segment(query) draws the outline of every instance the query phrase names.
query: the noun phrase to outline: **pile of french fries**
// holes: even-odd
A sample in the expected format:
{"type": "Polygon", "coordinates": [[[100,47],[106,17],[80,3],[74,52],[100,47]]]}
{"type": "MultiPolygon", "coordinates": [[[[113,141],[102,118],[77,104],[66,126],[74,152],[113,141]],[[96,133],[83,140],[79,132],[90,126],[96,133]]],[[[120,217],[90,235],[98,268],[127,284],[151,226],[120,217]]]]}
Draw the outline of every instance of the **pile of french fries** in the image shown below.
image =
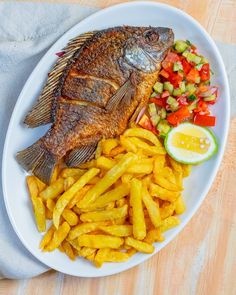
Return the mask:
{"type": "Polygon", "coordinates": [[[185,206],[181,194],[183,188],[182,179],[190,174],[190,166],[178,163],[167,155],[163,145],[153,133],[141,128],[129,128],[119,138],[102,140],[99,142],[94,159],[82,165],[78,168],[67,168],[61,164],[55,167],[50,186],[47,186],[34,176],[27,176],[27,181],[37,226],[39,232],[46,232],[40,244],[41,251],[52,251],[58,249],[66,254],[70,259],[75,260],[78,255],[94,263],[96,267],[101,267],[104,262],[122,262],[128,260],[135,252],[150,253],[154,251],[153,243],[164,241],[163,233],[180,223],[177,216],[185,211],[185,206]]]}

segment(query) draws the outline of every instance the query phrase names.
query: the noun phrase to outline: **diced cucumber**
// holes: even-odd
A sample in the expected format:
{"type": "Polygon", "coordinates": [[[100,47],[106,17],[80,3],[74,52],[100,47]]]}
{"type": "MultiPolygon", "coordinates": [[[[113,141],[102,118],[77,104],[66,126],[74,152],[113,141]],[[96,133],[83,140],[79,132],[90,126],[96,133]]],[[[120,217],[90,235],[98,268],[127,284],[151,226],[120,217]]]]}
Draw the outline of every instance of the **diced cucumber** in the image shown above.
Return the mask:
{"type": "Polygon", "coordinates": [[[197,64],[201,63],[202,59],[199,55],[198,57],[197,55],[190,52],[185,53],[184,51],[185,55],[183,54],[189,62],[193,62],[197,64]]]}
{"type": "Polygon", "coordinates": [[[157,126],[157,130],[159,131],[161,136],[166,136],[166,135],[169,131],[171,127],[170,126],[167,121],[168,120],[161,120],[157,126]]]}
{"type": "Polygon", "coordinates": [[[200,83],[201,80],[200,77],[196,77],[195,82],[196,84],[200,83]]]}
{"type": "Polygon", "coordinates": [[[210,62],[208,60],[208,59],[202,56],[201,59],[201,63],[205,64],[210,62]]]}
{"type": "Polygon", "coordinates": [[[150,103],[148,106],[148,113],[149,111],[151,121],[154,126],[156,126],[160,120],[161,119],[159,115],[157,113],[156,105],[154,103],[150,103]]]}
{"type": "Polygon", "coordinates": [[[175,62],[173,66],[173,71],[176,71],[183,70],[183,67],[181,62],[179,61],[177,62],[175,62]]]}
{"type": "Polygon", "coordinates": [[[186,90],[189,94],[189,95],[195,92],[196,91],[196,87],[194,86],[195,85],[190,83],[186,85],[186,90]]]}
{"type": "Polygon", "coordinates": [[[209,97],[205,97],[203,100],[207,102],[212,101],[214,101],[216,99],[216,95],[214,94],[210,95],[209,97]]]}
{"type": "Polygon", "coordinates": [[[154,91],[151,95],[150,98],[156,97],[157,95],[158,94],[154,91]]]}
{"type": "Polygon", "coordinates": [[[174,47],[175,45],[175,50],[179,53],[181,53],[185,51],[189,46],[185,41],[181,40],[178,40],[176,41],[174,47]]]}
{"type": "Polygon", "coordinates": [[[183,56],[187,58],[188,54],[190,53],[189,50],[185,50],[182,54],[183,56]]]}
{"type": "Polygon", "coordinates": [[[163,83],[159,82],[156,82],[153,87],[154,91],[160,94],[163,92],[163,83]]]}
{"type": "Polygon", "coordinates": [[[179,105],[177,101],[174,97],[170,96],[169,96],[167,100],[168,105],[169,104],[171,111],[176,111],[177,110],[179,105]]]}
{"type": "Polygon", "coordinates": [[[200,71],[203,65],[203,63],[200,63],[196,65],[195,68],[199,71],[200,71]]]}
{"type": "Polygon", "coordinates": [[[179,86],[182,94],[185,93],[186,89],[186,86],[184,81],[180,82],[179,86]]]}
{"type": "Polygon", "coordinates": [[[181,89],[179,88],[177,88],[173,90],[173,96],[180,96],[182,93],[181,89]]]}
{"type": "Polygon", "coordinates": [[[189,110],[190,111],[191,111],[197,108],[197,103],[195,103],[187,106],[189,110]]]}
{"type": "Polygon", "coordinates": [[[161,110],[157,113],[160,115],[161,119],[165,119],[166,117],[166,113],[167,115],[166,110],[165,108],[161,108],[161,110]]]}
{"type": "Polygon", "coordinates": [[[170,82],[164,82],[164,90],[166,90],[171,94],[172,94],[174,87],[170,82]]]}

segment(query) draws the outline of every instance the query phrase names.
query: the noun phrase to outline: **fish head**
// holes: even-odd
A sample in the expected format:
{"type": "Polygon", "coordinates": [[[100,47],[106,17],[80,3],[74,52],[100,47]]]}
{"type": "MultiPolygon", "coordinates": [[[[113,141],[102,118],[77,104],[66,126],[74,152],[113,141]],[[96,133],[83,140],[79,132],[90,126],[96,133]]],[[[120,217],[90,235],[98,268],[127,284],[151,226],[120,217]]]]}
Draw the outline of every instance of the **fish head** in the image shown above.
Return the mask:
{"type": "Polygon", "coordinates": [[[151,73],[160,70],[161,63],[165,56],[168,49],[173,45],[174,41],[174,35],[172,30],[168,28],[160,27],[150,27],[144,29],[127,40],[124,52],[124,58],[127,63],[131,66],[137,69],[147,73],[151,73]]]}

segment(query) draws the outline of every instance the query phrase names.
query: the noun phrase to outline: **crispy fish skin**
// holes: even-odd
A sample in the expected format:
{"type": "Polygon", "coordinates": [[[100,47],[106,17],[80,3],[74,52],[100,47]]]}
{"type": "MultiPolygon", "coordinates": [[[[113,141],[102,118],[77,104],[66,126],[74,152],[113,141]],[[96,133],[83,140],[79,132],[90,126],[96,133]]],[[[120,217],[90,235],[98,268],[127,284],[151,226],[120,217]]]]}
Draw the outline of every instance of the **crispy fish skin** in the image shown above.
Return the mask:
{"type": "Polygon", "coordinates": [[[147,102],[152,91],[152,85],[156,82],[161,62],[165,56],[166,52],[173,44],[173,34],[171,29],[146,27],[129,27],[125,26],[100,31],[96,33],[82,45],[74,55],[73,60],[68,63],[61,78],[51,104],[51,116],[54,122],[48,132],[34,144],[25,150],[17,154],[17,159],[24,169],[30,170],[43,181],[48,183],[54,166],[62,157],[66,156],[66,161],[69,166],[76,166],[92,157],[97,144],[100,139],[114,137],[124,132],[128,125],[130,120],[135,118],[138,112],[147,102]]]}

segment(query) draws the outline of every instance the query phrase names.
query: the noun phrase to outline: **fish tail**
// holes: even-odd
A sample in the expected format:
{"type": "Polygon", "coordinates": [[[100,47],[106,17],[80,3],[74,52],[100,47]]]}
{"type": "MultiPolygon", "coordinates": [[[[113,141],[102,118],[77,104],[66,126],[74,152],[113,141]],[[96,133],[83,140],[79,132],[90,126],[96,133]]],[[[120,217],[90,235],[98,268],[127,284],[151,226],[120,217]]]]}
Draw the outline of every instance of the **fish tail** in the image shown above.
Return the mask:
{"type": "Polygon", "coordinates": [[[27,171],[32,171],[32,173],[45,183],[49,185],[54,168],[56,164],[56,161],[52,154],[44,147],[41,140],[38,140],[37,142],[25,149],[17,153],[16,158],[20,165],[27,171]]]}

